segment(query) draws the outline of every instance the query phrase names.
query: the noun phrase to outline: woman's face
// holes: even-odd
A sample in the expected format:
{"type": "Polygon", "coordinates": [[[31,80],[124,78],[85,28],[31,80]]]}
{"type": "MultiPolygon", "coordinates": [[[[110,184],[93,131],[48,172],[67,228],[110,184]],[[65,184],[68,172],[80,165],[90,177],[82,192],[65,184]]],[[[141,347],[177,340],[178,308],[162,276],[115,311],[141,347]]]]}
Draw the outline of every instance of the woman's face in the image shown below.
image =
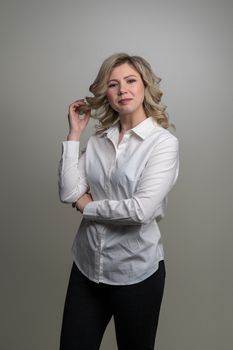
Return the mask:
{"type": "Polygon", "coordinates": [[[109,79],[107,83],[107,91],[106,95],[109,103],[113,109],[119,113],[119,116],[128,115],[134,115],[141,114],[145,115],[143,105],[145,89],[144,84],[140,75],[132,66],[127,63],[121,65],[114,68],[111,73],[109,79]]]}

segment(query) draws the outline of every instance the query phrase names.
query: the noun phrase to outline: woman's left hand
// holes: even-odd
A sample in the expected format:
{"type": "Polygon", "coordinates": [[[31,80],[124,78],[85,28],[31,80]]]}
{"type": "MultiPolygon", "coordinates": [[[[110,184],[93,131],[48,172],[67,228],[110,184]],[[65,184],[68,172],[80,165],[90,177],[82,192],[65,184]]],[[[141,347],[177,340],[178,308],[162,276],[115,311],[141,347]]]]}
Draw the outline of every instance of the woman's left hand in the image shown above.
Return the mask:
{"type": "Polygon", "coordinates": [[[85,207],[88,203],[92,202],[93,200],[91,195],[87,193],[86,193],[81,197],[76,201],[77,202],[72,203],[72,207],[75,208],[82,213],[83,213],[83,211],[85,207]]]}

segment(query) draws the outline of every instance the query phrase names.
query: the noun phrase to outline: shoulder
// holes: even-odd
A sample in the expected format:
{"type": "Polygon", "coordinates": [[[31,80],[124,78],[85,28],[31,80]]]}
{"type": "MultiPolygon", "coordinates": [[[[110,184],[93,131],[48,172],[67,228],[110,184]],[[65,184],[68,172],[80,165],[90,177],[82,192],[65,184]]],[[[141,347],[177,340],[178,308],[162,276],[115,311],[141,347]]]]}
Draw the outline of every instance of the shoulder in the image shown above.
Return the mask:
{"type": "Polygon", "coordinates": [[[177,137],[169,130],[162,127],[158,124],[156,123],[155,127],[151,132],[150,137],[154,139],[154,145],[156,146],[162,143],[163,145],[164,143],[169,144],[178,145],[179,142],[177,137]]]}

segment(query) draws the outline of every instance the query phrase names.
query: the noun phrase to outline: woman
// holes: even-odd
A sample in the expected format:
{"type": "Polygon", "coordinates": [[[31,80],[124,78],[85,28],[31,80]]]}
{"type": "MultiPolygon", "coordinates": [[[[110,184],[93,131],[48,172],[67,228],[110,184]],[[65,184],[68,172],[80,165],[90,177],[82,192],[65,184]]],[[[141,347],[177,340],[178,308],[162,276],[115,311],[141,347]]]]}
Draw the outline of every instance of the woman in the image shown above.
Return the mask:
{"type": "Polygon", "coordinates": [[[59,174],[59,191],[61,201],[72,205],[83,214],[83,218],[72,248],[74,262],[71,273],[64,310],[61,338],[60,350],[90,350],[99,349],[104,332],[109,321],[113,315],[118,346],[119,350],[153,350],[164,286],[165,272],[163,248],[159,228],[157,222],[163,215],[167,195],[175,183],[178,175],[178,140],[167,130],[169,123],[165,108],[161,103],[162,94],[159,88],[160,79],[153,73],[148,62],[141,57],[122,54],[112,55],[104,61],[96,78],[90,89],[94,96],[76,101],[69,106],[69,133],[67,139],[63,144],[63,151],[59,174]],[[79,157],[79,140],[87,125],[93,109],[99,121],[98,129],[95,135],[90,137],[85,152],[79,157]]]}

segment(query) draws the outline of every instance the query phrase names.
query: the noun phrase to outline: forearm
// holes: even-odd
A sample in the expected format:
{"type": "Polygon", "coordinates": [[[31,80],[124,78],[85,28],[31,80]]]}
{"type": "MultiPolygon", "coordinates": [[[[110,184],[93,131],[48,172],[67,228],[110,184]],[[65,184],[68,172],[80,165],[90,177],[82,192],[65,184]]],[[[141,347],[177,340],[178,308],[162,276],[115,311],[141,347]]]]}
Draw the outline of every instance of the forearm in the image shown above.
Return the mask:
{"type": "Polygon", "coordinates": [[[59,196],[61,201],[65,203],[71,203],[77,201],[83,194],[87,192],[89,188],[86,180],[85,171],[85,161],[84,156],[79,157],[79,142],[71,140],[63,142],[63,148],[62,157],[60,161],[58,174],[59,178],[58,186],[59,190],[59,196]]]}
{"type": "Polygon", "coordinates": [[[67,141],[73,141],[78,142],[80,141],[81,133],[82,132],[70,132],[67,136],[67,141]]]}
{"type": "MultiPolygon", "coordinates": [[[[150,215],[146,215],[143,211],[141,206],[136,198],[126,199],[127,200],[118,201],[110,200],[94,201],[88,204],[84,209],[83,214],[85,219],[109,223],[109,224],[124,225],[140,225],[145,224],[153,220],[153,217],[150,217],[150,215]]],[[[156,216],[156,210],[155,212],[155,218],[156,216]]]]}
{"type": "Polygon", "coordinates": [[[140,196],[134,196],[131,198],[118,201],[105,199],[106,200],[95,201],[88,203],[85,207],[83,211],[83,215],[85,219],[90,220],[108,223],[118,225],[139,225],[146,224],[156,219],[157,220],[161,219],[164,215],[165,198],[160,197],[154,198],[152,197],[148,198],[138,195],[140,196]]]}

